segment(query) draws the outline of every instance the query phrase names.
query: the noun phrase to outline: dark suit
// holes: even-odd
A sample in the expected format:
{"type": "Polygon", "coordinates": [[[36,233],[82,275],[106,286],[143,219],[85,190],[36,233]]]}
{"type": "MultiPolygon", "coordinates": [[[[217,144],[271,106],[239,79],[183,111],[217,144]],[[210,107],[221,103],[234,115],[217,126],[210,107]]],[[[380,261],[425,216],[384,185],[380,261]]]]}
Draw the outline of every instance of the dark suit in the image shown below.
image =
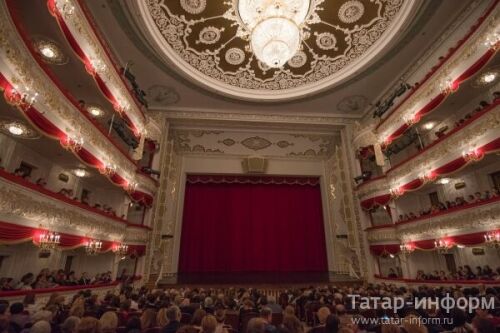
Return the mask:
{"type": "Polygon", "coordinates": [[[165,326],[161,329],[161,333],[175,333],[180,327],[181,326],[179,321],[171,321],[165,326]]]}

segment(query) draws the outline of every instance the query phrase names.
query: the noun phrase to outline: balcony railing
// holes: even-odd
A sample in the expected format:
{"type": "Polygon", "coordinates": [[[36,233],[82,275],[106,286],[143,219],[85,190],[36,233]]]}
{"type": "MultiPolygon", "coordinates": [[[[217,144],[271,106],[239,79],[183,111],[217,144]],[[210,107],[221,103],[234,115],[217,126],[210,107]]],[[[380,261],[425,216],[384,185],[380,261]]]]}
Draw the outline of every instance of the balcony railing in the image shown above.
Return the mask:
{"type": "Polygon", "coordinates": [[[431,238],[436,237],[436,235],[452,234],[457,232],[457,230],[469,230],[473,232],[475,228],[492,230],[500,228],[500,219],[494,217],[500,215],[500,195],[486,200],[449,209],[432,214],[422,216],[411,220],[390,224],[371,227],[366,229],[368,240],[373,243],[397,240],[413,240],[431,238]]]}
{"type": "Polygon", "coordinates": [[[43,221],[43,227],[60,232],[76,232],[92,235],[103,240],[115,240],[119,239],[136,243],[147,243],[150,227],[128,223],[126,220],[111,215],[90,206],[56,193],[0,169],[0,215],[5,219],[13,223],[20,223],[27,226],[38,228],[43,221]]]}

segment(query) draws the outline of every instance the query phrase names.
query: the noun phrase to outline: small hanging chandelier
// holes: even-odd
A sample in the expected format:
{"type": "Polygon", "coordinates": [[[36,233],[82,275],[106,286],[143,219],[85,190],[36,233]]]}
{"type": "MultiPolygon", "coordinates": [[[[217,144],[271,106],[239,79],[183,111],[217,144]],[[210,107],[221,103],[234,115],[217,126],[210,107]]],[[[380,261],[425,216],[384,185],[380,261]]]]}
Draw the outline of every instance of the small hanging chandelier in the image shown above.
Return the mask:
{"type": "Polygon", "coordinates": [[[400,251],[403,255],[407,255],[412,253],[415,249],[415,248],[412,244],[408,243],[405,243],[400,245],[400,251]]]}
{"type": "Polygon", "coordinates": [[[87,255],[97,255],[100,251],[102,247],[102,242],[98,240],[91,239],[87,241],[85,245],[85,250],[87,255]]]}
{"type": "Polygon", "coordinates": [[[484,238],[487,245],[488,246],[496,248],[500,247],[500,231],[495,231],[493,232],[489,232],[484,235],[484,238]]]}
{"type": "Polygon", "coordinates": [[[299,49],[302,41],[301,25],[305,22],[311,4],[311,0],[238,0],[238,12],[245,26],[250,32],[251,46],[254,53],[258,59],[268,66],[274,68],[278,68],[284,66],[296,53],[299,49]]]}
{"type": "Polygon", "coordinates": [[[121,243],[114,246],[113,251],[116,255],[120,256],[124,256],[127,255],[128,251],[128,245],[123,243],[121,243]]]}
{"type": "Polygon", "coordinates": [[[55,249],[59,246],[60,242],[60,235],[57,233],[49,231],[45,231],[40,234],[39,239],[39,246],[41,250],[41,251],[48,252],[55,249]]]}
{"type": "Polygon", "coordinates": [[[450,250],[453,246],[453,245],[449,240],[443,239],[439,239],[434,242],[435,247],[438,251],[438,253],[443,254],[445,254],[449,252],[449,248],[450,250]]]}

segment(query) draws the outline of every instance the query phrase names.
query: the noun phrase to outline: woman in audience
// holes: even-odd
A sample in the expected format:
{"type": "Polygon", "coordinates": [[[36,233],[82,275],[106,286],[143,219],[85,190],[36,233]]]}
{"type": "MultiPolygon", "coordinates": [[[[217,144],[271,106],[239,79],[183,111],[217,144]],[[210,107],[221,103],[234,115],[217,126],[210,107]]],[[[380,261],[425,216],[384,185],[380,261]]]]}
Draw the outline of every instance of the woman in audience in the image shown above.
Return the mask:
{"type": "Polygon", "coordinates": [[[167,313],[166,315],[167,309],[166,307],[162,307],[158,312],[156,318],[156,322],[158,327],[163,327],[167,325],[168,324],[167,313]]]}
{"type": "Polygon", "coordinates": [[[156,327],[156,315],[157,317],[156,311],[150,308],[144,310],[140,318],[141,322],[141,326],[143,330],[144,330],[156,327]]]}
{"type": "Polygon", "coordinates": [[[85,317],[80,320],[80,321],[76,327],[76,333],[101,333],[99,321],[95,318],[91,317],[85,317]]]}
{"type": "Polygon", "coordinates": [[[202,320],[201,323],[201,333],[215,333],[216,327],[217,327],[217,323],[216,318],[212,315],[205,315],[202,320]]]}
{"type": "Polygon", "coordinates": [[[191,322],[191,324],[196,330],[201,331],[202,329],[201,324],[203,319],[207,314],[205,310],[201,309],[197,309],[194,313],[191,322]]]}
{"type": "Polygon", "coordinates": [[[116,333],[116,330],[118,326],[118,318],[115,311],[106,311],[101,317],[99,320],[102,333],[116,333]]]}
{"type": "MultiPolygon", "coordinates": [[[[61,325],[60,327],[61,333],[76,333],[76,329],[78,325],[80,322],[80,318],[79,318],[75,316],[68,316],[61,325]]],[[[111,333],[115,333],[113,332],[108,332],[111,333]]]]}

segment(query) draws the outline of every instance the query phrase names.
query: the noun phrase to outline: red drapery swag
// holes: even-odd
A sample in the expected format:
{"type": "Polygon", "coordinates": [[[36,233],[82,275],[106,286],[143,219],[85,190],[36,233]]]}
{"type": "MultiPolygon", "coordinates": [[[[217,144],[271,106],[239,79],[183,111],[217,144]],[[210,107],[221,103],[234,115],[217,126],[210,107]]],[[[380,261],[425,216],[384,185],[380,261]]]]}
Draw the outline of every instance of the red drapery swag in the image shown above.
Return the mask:
{"type": "MultiPolygon", "coordinates": [[[[413,95],[418,91],[420,87],[434,75],[465,43],[476,31],[481,26],[484,21],[495,9],[499,1],[495,1],[470,29],[464,37],[458,41],[456,46],[449,49],[448,54],[442,58],[438,64],[431,69],[431,70],[401,102],[376,126],[376,130],[384,123],[413,95]]],[[[498,49],[497,44],[489,49],[473,64],[468,68],[458,77],[452,82],[451,89],[452,91],[456,91],[462,82],[466,80],[475,74],[492,59],[498,49]]],[[[440,104],[442,100],[438,102],[436,99],[446,98],[447,93],[445,96],[437,96],[435,98],[416,114],[415,120],[419,122],[422,116],[431,111],[440,104]]],[[[387,147],[393,140],[404,133],[408,127],[407,125],[403,125],[392,134],[386,138],[385,143],[387,147]]]]}
{"type": "MultiPolygon", "coordinates": [[[[485,242],[484,236],[489,232],[478,232],[474,233],[459,235],[451,236],[440,238],[441,240],[445,240],[449,245],[451,247],[456,245],[471,246],[477,245],[481,244],[485,242]]],[[[370,245],[370,249],[373,254],[378,256],[386,254],[396,254],[400,252],[400,244],[376,244],[374,245],[370,245]]],[[[438,239],[428,239],[424,240],[414,241],[406,244],[410,245],[413,249],[427,250],[431,250],[435,248],[435,241],[438,239]]],[[[494,233],[495,232],[499,232],[497,229],[494,233]]]]}
{"type": "MultiPolygon", "coordinates": [[[[4,222],[0,222],[0,243],[13,244],[31,241],[38,246],[41,234],[47,230],[40,228],[35,228],[4,222]]],[[[60,242],[59,247],[63,249],[69,249],[83,247],[90,238],[78,235],[73,235],[65,233],[60,233],[60,242]]],[[[143,255],[145,252],[145,245],[129,245],[128,250],[128,254],[143,255]]],[[[110,241],[102,240],[102,245],[101,252],[105,252],[113,250],[117,243],[110,241]]]]}
{"type": "MultiPolygon", "coordinates": [[[[68,145],[69,136],[61,130],[33,106],[29,106],[23,114],[34,126],[48,136],[58,140],[63,147],[69,146],[68,145]]],[[[81,160],[90,166],[100,170],[104,170],[104,164],[90,152],[84,148],[81,148],[73,153],[81,160]]],[[[9,102],[14,102],[20,98],[11,83],[0,73],[0,86],[4,91],[4,97],[9,102]]],[[[151,206],[154,200],[151,194],[143,192],[139,190],[135,190],[134,192],[130,193],[130,197],[135,201],[143,204],[147,206],[151,206]]],[[[117,173],[109,175],[108,177],[113,183],[125,189],[126,189],[128,182],[122,176],[117,173]]]]}
{"type": "MultiPolygon", "coordinates": [[[[49,11],[55,18],[62,32],[70,45],[84,65],[86,70],[94,79],[98,87],[113,106],[113,107],[125,121],[125,122],[133,132],[136,137],[140,137],[140,133],[136,125],[131,120],[125,112],[122,112],[120,104],[118,101],[109,89],[106,83],[100,75],[95,70],[90,60],[86,55],[73,35],[70,30],[61,14],[57,8],[54,0],[48,0],[47,4],[49,11]]],[[[131,96],[139,110],[141,110],[133,97],[131,96]]],[[[141,115],[144,120],[144,115],[141,111],[141,115]]],[[[118,69],[114,66],[116,71],[119,73],[118,69]]]]}
{"type": "Polygon", "coordinates": [[[240,181],[232,175],[229,182],[223,182],[221,177],[216,177],[209,181],[210,176],[194,176],[205,181],[193,181],[192,177],[188,179],[186,186],[179,264],[179,273],[222,272],[327,272],[327,262],[320,187],[316,180],[316,184],[307,182],[301,185],[290,179],[286,180],[277,176],[274,183],[270,177],[241,177],[240,181]],[[267,183],[258,182],[258,178],[265,179],[267,183]]]}

